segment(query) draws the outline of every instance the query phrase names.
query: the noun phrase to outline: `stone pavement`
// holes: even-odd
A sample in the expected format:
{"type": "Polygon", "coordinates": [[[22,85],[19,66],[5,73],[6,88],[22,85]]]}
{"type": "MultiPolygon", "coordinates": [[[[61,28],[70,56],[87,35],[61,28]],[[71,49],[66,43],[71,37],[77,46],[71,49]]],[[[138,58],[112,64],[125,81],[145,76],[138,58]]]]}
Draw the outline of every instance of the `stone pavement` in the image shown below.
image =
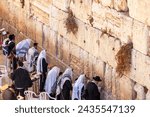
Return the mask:
{"type": "MultiPolygon", "coordinates": [[[[4,77],[0,77],[0,81],[2,86],[4,86],[6,84],[11,85],[12,84],[11,79],[10,80],[8,76],[4,77]]],[[[0,50],[0,65],[5,65],[5,57],[2,52],[2,50],[0,50]]],[[[2,98],[0,93],[0,95],[0,101],[2,98]]],[[[1,87],[1,86],[0,85],[0,87],[1,87]]]]}

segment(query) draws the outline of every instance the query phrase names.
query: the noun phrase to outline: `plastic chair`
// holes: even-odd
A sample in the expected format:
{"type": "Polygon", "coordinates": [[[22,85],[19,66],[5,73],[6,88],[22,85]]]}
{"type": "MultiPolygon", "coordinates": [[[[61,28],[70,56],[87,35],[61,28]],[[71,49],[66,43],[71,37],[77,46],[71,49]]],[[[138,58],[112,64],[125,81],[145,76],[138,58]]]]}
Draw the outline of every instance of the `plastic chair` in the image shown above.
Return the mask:
{"type": "Polygon", "coordinates": [[[53,100],[56,100],[56,98],[52,97],[46,92],[41,92],[39,95],[39,99],[42,100],[51,100],[49,99],[53,100]]]}
{"type": "Polygon", "coordinates": [[[38,100],[39,99],[35,92],[27,90],[28,91],[24,91],[26,101],[27,100],[38,100]]]}

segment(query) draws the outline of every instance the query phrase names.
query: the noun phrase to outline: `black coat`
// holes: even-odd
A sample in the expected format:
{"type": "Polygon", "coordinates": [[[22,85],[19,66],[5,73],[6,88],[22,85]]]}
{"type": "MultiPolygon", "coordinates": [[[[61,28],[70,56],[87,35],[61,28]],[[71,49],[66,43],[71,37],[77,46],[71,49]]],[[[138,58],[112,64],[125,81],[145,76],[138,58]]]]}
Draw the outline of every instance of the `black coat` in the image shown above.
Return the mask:
{"type": "Polygon", "coordinates": [[[72,90],[72,86],[71,81],[67,80],[66,80],[63,86],[63,88],[61,94],[62,92],[61,99],[64,100],[70,100],[71,99],[70,92],[72,90]]]}
{"type": "Polygon", "coordinates": [[[32,82],[30,78],[29,72],[25,69],[21,68],[18,68],[17,71],[16,69],[12,75],[12,80],[13,80],[15,84],[14,84],[16,88],[27,88],[32,86],[32,82]]]}
{"type": "Polygon", "coordinates": [[[92,82],[89,82],[86,87],[84,94],[84,98],[87,100],[100,100],[100,94],[98,88],[96,84],[92,82]]]}

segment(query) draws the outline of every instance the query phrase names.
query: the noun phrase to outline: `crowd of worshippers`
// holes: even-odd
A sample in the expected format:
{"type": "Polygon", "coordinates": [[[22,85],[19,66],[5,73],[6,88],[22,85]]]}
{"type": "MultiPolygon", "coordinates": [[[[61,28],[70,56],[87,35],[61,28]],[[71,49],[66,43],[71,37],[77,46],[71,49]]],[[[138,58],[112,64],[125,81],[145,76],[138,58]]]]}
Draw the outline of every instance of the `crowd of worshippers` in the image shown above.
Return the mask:
{"type": "Polygon", "coordinates": [[[56,66],[51,67],[51,68],[48,72],[48,66],[46,54],[46,50],[42,50],[39,54],[37,47],[38,47],[38,43],[33,43],[33,47],[31,47],[31,40],[29,39],[25,39],[21,41],[16,45],[15,42],[15,36],[14,34],[10,34],[3,42],[2,49],[3,47],[3,54],[4,54],[6,58],[6,62],[7,70],[11,70],[11,78],[13,82],[12,86],[11,86],[4,92],[3,97],[5,99],[16,99],[17,96],[20,95],[25,98],[24,91],[29,89],[28,88],[32,87],[33,82],[30,77],[30,73],[34,71],[41,74],[40,77],[40,83],[39,92],[47,92],[50,96],[55,98],[58,100],[100,100],[100,88],[98,87],[100,82],[102,81],[100,77],[98,76],[93,77],[91,80],[84,74],[81,74],[74,82],[73,73],[73,69],[70,67],[66,68],[66,69],[63,73],[60,68],[56,66]],[[25,67],[23,63],[25,61],[27,61],[27,66],[25,67]]]}

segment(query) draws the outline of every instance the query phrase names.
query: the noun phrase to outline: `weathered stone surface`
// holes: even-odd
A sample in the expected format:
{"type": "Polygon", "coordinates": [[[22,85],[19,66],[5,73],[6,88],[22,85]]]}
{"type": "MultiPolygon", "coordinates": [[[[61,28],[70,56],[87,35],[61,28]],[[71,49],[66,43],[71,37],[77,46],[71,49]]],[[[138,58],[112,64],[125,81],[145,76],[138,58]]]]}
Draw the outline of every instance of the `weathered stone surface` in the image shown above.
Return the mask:
{"type": "Polygon", "coordinates": [[[114,0],[114,8],[118,11],[127,11],[128,9],[127,4],[127,0],[114,0]]]}
{"type": "Polygon", "coordinates": [[[104,6],[110,7],[113,8],[113,0],[100,0],[101,4],[104,6]]]}
{"type": "Polygon", "coordinates": [[[107,37],[109,36],[105,34],[100,38],[100,47],[99,51],[100,49],[99,55],[103,61],[104,61],[113,67],[117,66],[116,65],[115,54],[115,38],[111,37],[107,37]]]}
{"type": "Polygon", "coordinates": [[[149,13],[148,9],[144,9],[150,4],[147,0],[140,1],[136,0],[71,0],[26,0],[24,8],[21,8],[20,0],[0,0],[0,27],[5,27],[5,29],[12,33],[16,34],[16,42],[25,38],[30,38],[39,43],[40,48],[46,48],[48,54],[50,63],[54,65],[58,65],[62,70],[65,70],[66,66],[71,66],[74,70],[74,77],[78,77],[79,74],[84,73],[91,78],[95,75],[99,75],[104,79],[104,83],[106,87],[102,87],[107,90],[102,90],[103,94],[102,99],[134,99],[134,94],[133,87],[134,81],[150,90],[149,72],[150,66],[150,57],[148,56],[150,52],[150,44],[149,13]],[[115,56],[123,44],[128,42],[129,40],[133,42],[132,58],[131,65],[131,71],[123,76],[121,79],[116,76],[116,63],[115,56]],[[78,25],[78,31],[76,35],[68,33],[64,23],[68,15],[67,10],[70,7],[73,12],[76,21],[78,25]]]}
{"type": "Polygon", "coordinates": [[[59,25],[59,21],[56,19],[52,17],[50,22],[50,26],[52,30],[57,31],[58,31],[59,25]]]}
{"type": "Polygon", "coordinates": [[[145,24],[150,25],[150,14],[149,9],[148,9],[150,5],[150,1],[146,0],[141,0],[143,1],[139,0],[128,0],[129,14],[129,15],[135,19],[144,23],[145,24]]]}
{"type": "Polygon", "coordinates": [[[137,95],[136,99],[138,100],[142,100],[146,98],[145,97],[144,87],[137,83],[136,84],[134,87],[135,92],[136,90],[137,95]]]}
{"type": "Polygon", "coordinates": [[[135,66],[135,72],[134,77],[131,78],[140,84],[147,87],[149,89],[150,89],[149,82],[150,84],[149,76],[149,72],[150,74],[149,69],[150,65],[146,64],[146,60],[148,59],[145,59],[149,56],[145,56],[145,55],[140,53],[140,52],[137,51],[136,53],[135,66]]]}
{"type": "Polygon", "coordinates": [[[112,89],[112,67],[107,64],[106,63],[105,74],[104,78],[105,82],[105,87],[106,89],[104,90],[108,90],[106,91],[111,93],[112,89]]]}
{"type": "Polygon", "coordinates": [[[40,22],[36,22],[36,40],[39,44],[42,48],[43,38],[43,24],[40,22]]]}
{"type": "Polygon", "coordinates": [[[149,38],[150,40],[149,35],[149,27],[148,27],[145,25],[135,20],[134,19],[133,26],[132,32],[133,30],[132,35],[133,33],[133,48],[137,50],[146,55],[147,55],[149,46],[148,44],[149,38]]]}
{"type": "Polygon", "coordinates": [[[133,90],[134,86],[134,82],[130,79],[125,76],[124,76],[121,78],[120,79],[119,83],[120,81],[120,99],[128,100],[133,99],[134,89],[133,90]]]}
{"type": "Polygon", "coordinates": [[[50,30],[49,32],[50,28],[50,27],[46,25],[43,25],[43,33],[42,31],[43,35],[42,33],[43,37],[42,35],[43,40],[42,47],[48,50],[49,50],[48,40],[51,40],[49,39],[50,37],[50,30]]]}
{"type": "Polygon", "coordinates": [[[93,74],[98,75],[102,78],[104,78],[105,70],[106,65],[105,62],[104,62],[99,58],[95,58],[95,61],[93,61],[93,74]]]}
{"type": "Polygon", "coordinates": [[[36,35],[35,32],[36,34],[35,28],[36,30],[36,22],[30,19],[28,19],[27,26],[27,36],[30,38],[34,40],[36,39],[36,35]]]}
{"type": "Polygon", "coordinates": [[[62,46],[63,52],[63,57],[62,61],[69,65],[70,61],[70,44],[68,40],[64,38],[63,39],[63,46],[62,44],[63,48],[62,46]]]}
{"type": "Polygon", "coordinates": [[[150,100],[150,90],[148,90],[148,92],[146,94],[146,100],[150,100]]]}
{"type": "Polygon", "coordinates": [[[52,30],[50,30],[50,37],[48,42],[50,43],[48,44],[50,49],[49,52],[55,56],[56,56],[56,45],[58,44],[57,41],[58,36],[58,32],[56,32],[52,30]]]}

